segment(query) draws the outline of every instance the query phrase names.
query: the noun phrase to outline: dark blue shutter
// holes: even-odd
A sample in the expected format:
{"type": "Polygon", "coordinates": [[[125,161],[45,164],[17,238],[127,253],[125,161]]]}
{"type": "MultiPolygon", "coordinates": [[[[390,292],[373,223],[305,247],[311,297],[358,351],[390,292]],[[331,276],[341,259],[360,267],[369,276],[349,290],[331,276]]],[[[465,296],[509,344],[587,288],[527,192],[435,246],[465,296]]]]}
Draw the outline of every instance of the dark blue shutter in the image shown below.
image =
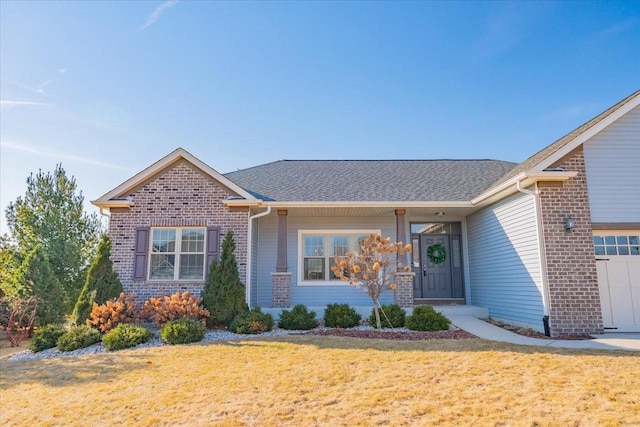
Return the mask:
{"type": "Polygon", "coordinates": [[[207,227],[207,240],[206,263],[206,267],[205,276],[208,276],[211,264],[218,259],[219,255],[220,242],[219,241],[220,231],[220,227],[207,227]]]}
{"type": "Polygon", "coordinates": [[[145,280],[147,271],[147,263],[149,239],[149,227],[141,227],[136,229],[135,253],[134,266],[133,280],[145,280]]]}

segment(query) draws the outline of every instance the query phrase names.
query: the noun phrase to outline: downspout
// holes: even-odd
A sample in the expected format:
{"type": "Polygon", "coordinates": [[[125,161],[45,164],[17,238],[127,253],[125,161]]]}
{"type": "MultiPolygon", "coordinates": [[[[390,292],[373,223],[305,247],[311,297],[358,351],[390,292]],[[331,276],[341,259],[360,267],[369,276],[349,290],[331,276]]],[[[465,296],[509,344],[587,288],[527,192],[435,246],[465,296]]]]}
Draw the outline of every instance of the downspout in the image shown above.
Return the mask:
{"type": "Polygon", "coordinates": [[[248,226],[247,251],[246,287],[245,296],[247,305],[251,308],[251,304],[250,300],[251,294],[251,283],[252,261],[252,238],[253,220],[270,214],[271,210],[271,206],[269,204],[266,211],[257,214],[249,217],[248,226]]]}
{"type": "Polygon", "coordinates": [[[542,213],[540,205],[540,193],[536,182],[534,191],[522,188],[522,180],[516,180],[516,187],[520,193],[532,195],[534,198],[534,202],[536,213],[536,227],[538,236],[539,258],[543,291],[543,322],[545,333],[548,337],[550,335],[548,322],[549,318],[549,289],[547,273],[547,263],[544,237],[542,219],[542,213]]]}

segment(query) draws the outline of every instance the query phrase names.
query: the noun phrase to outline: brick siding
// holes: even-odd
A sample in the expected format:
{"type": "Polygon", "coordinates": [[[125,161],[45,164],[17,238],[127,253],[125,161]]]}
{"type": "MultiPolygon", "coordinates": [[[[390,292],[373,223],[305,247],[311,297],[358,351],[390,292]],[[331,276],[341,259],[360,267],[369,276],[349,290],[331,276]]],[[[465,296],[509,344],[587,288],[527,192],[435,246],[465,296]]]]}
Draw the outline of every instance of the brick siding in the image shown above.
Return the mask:
{"type": "Polygon", "coordinates": [[[199,297],[205,281],[186,282],[133,280],[133,275],[136,231],[136,227],[179,227],[192,226],[220,228],[220,243],[228,230],[233,230],[236,247],[235,254],[241,279],[244,283],[246,276],[248,210],[232,210],[223,205],[223,200],[234,194],[185,160],[180,160],[151,179],[128,195],[133,199],[134,206],[130,208],[112,208],[110,213],[109,232],[113,245],[111,258],[126,293],[135,292],[137,300],[144,300],[154,296],[160,296],[186,290],[199,297]]]}
{"type": "Polygon", "coordinates": [[[592,238],[592,231],[583,152],[581,146],[556,165],[567,171],[577,171],[578,175],[559,186],[551,186],[540,185],[540,206],[542,215],[549,294],[549,305],[551,332],[554,336],[589,333],[603,333],[603,327],[596,267],[592,238]],[[576,228],[566,232],[564,226],[567,215],[576,219],[576,228]]]}
{"type": "Polygon", "coordinates": [[[394,297],[394,303],[406,308],[414,306],[413,284],[415,273],[398,273],[395,277],[395,283],[397,284],[397,288],[393,291],[394,297]]]}
{"type": "Polygon", "coordinates": [[[290,301],[291,281],[291,273],[271,273],[272,277],[272,307],[276,307],[283,308],[290,307],[291,303],[290,301]]]}

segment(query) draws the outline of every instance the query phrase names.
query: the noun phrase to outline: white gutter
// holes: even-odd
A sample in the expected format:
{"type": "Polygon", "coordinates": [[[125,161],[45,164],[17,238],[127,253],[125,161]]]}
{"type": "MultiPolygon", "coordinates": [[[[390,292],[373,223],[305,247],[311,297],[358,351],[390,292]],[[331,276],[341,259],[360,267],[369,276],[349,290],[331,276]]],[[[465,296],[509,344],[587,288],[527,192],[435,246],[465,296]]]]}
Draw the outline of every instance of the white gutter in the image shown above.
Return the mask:
{"type": "Polygon", "coordinates": [[[266,211],[257,214],[253,216],[249,215],[248,225],[247,248],[247,252],[246,283],[245,296],[247,305],[251,308],[251,304],[250,300],[251,294],[251,280],[252,258],[251,256],[252,252],[252,236],[253,220],[270,214],[272,209],[271,205],[268,205],[266,211]]]}
{"type": "Polygon", "coordinates": [[[549,316],[549,308],[548,304],[549,300],[549,290],[547,272],[546,254],[542,221],[542,214],[540,204],[540,193],[536,182],[534,191],[526,189],[522,187],[522,182],[525,178],[522,179],[516,181],[516,187],[518,191],[524,194],[532,195],[534,198],[534,204],[536,212],[536,224],[539,252],[539,259],[541,271],[541,276],[543,292],[542,291],[543,307],[543,313],[545,316],[549,316]]]}

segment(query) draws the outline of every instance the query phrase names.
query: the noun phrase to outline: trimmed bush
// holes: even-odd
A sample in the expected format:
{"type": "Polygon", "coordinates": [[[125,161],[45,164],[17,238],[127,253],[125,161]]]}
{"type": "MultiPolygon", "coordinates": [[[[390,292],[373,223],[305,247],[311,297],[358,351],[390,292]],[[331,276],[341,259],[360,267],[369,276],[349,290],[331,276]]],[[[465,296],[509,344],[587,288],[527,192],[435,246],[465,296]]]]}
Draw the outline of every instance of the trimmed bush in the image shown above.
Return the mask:
{"type": "Polygon", "coordinates": [[[451,324],[450,320],[441,313],[435,311],[433,307],[429,306],[418,306],[414,308],[411,316],[407,317],[406,322],[406,326],[408,329],[420,331],[433,331],[448,330],[451,324]]]}
{"type": "Polygon", "coordinates": [[[59,337],[57,344],[58,350],[65,352],[85,348],[101,341],[101,334],[96,330],[86,325],[78,326],[71,329],[59,337]]]}
{"type": "Polygon", "coordinates": [[[187,319],[199,321],[209,317],[209,311],[201,306],[201,299],[191,295],[187,290],[183,293],[178,292],[170,296],[166,296],[159,298],[151,298],[144,303],[142,313],[142,317],[151,321],[157,326],[161,326],[168,321],[182,319],[187,319]]]}
{"type": "Polygon", "coordinates": [[[161,329],[160,334],[161,338],[167,343],[172,345],[192,343],[201,341],[204,337],[205,333],[205,328],[201,322],[188,319],[180,319],[166,322],[161,329]]]}
{"type": "Polygon", "coordinates": [[[120,324],[114,328],[102,337],[102,342],[105,348],[110,351],[115,351],[132,347],[149,341],[153,337],[153,333],[146,328],[141,326],[128,324],[120,324]]]}
{"type": "Polygon", "coordinates": [[[241,313],[236,316],[231,323],[229,328],[232,332],[240,334],[257,334],[271,331],[274,325],[273,317],[268,313],[263,313],[259,307],[255,307],[252,310],[241,313]]]}
{"type": "MultiPolygon", "coordinates": [[[[405,326],[406,315],[406,311],[396,304],[392,304],[388,305],[381,305],[379,309],[381,325],[382,328],[399,328],[405,326]]],[[[375,327],[376,323],[375,311],[373,308],[371,314],[369,317],[369,324],[375,327]]]]}
{"type": "Polygon", "coordinates": [[[325,310],[324,321],[326,327],[335,328],[348,328],[356,326],[360,323],[361,317],[355,310],[347,304],[328,304],[325,310]]]}
{"type": "Polygon", "coordinates": [[[31,351],[35,353],[51,348],[56,347],[58,339],[65,333],[67,332],[66,328],[62,325],[58,324],[50,324],[38,329],[35,331],[29,347],[31,351]]]}
{"type": "Polygon", "coordinates": [[[100,306],[94,302],[90,317],[86,322],[87,325],[97,328],[101,333],[106,333],[121,323],[138,323],[140,320],[140,303],[135,301],[135,294],[131,294],[126,297],[123,291],[116,300],[111,300],[100,306]]]}
{"type": "Polygon", "coordinates": [[[316,313],[313,311],[309,312],[306,306],[302,305],[297,305],[293,307],[292,311],[283,310],[281,313],[278,325],[281,328],[289,330],[308,330],[317,327],[318,323],[315,317],[316,313]]]}

